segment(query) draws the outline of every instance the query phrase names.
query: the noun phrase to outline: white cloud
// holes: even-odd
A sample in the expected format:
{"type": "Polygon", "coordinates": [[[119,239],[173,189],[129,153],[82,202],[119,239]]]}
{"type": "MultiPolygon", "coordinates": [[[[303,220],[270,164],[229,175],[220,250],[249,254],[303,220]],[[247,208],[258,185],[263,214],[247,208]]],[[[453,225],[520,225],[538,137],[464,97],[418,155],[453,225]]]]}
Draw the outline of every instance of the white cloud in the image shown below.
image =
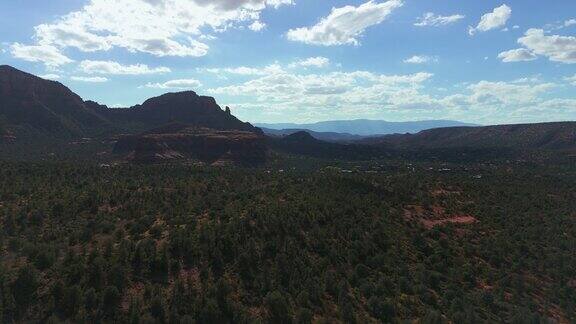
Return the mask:
{"type": "Polygon", "coordinates": [[[439,26],[448,25],[459,21],[465,18],[465,16],[460,14],[456,14],[448,16],[437,15],[431,12],[429,12],[418,18],[416,23],[413,25],[421,27],[428,26],[439,26]]]}
{"type": "Polygon", "coordinates": [[[407,75],[382,75],[364,71],[353,72],[332,72],[324,74],[302,74],[285,72],[263,76],[244,83],[217,88],[209,89],[208,93],[221,94],[237,97],[242,104],[234,104],[240,114],[245,110],[270,116],[281,113],[284,117],[288,115],[298,119],[311,118],[318,120],[332,118],[357,118],[361,115],[365,117],[380,111],[399,111],[409,109],[421,111],[427,107],[428,96],[420,94],[418,90],[433,76],[425,72],[407,75]]]}
{"type": "Polygon", "coordinates": [[[70,80],[82,82],[99,83],[103,83],[108,81],[108,79],[104,77],[90,77],[76,76],[72,76],[70,80]]]}
{"type": "Polygon", "coordinates": [[[106,51],[112,48],[112,43],[105,37],[94,34],[78,28],[79,26],[69,23],[69,24],[62,22],[56,24],[45,24],[39,25],[34,28],[36,33],[35,37],[40,40],[40,44],[55,46],[62,48],[69,47],[75,47],[85,52],[106,51]]]}
{"type": "Polygon", "coordinates": [[[73,60],[60,53],[57,48],[49,45],[45,45],[31,46],[16,43],[11,46],[11,52],[14,57],[27,61],[34,62],[40,62],[44,63],[47,67],[54,68],[66,64],[73,62],[73,60]]]}
{"type": "Polygon", "coordinates": [[[266,28],[266,24],[261,22],[262,21],[256,20],[251,25],[250,24],[248,28],[253,31],[260,31],[266,28]]]}
{"type": "Polygon", "coordinates": [[[560,85],[543,81],[537,75],[510,81],[480,81],[440,93],[436,91],[428,92],[431,84],[435,90],[437,85],[427,82],[434,76],[428,72],[400,75],[389,75],[363,71],[342,72],[332,71],[311,73],[306,70],[289,69],[293,63],[264,73],[264,68],[244,67],[259,72],[248,75],[249,81],[237,81],[224,86],[206,89],[209,94],[225,97],[228,104],[233,105],[239,117],[249,116],[253,120],[275,120],[280,121],[288,116],[293,120],[303,121],[312,120],[363,118],[390,119],[453,119],[484,123],[521,122],[565,119],[576,112],[576,99],[570,102],[545,99],[550,92],[560,85]],[[560,107],[563,103],[571,106],[560,107]]]}
{"type": "Polygon", "coordinates": [[[576,73],[575,75],[570,77],[566,77],[565,80],[569,82],[573,85],[576,85],[576,73]]]}
{"type": "Polygon", "coordinates": [[[541,94],[555,87],[555,85],[551,83],[542,83],[538,84],[528,83],[511,83],[499,81],[499,82],[481,81],[468,87],[472,92],[471,99],[477,103],[510,104],[525,104],[535,102],[539,94],[541,94]]]}
{"type": "Polygon", "coordinates": [[[180,79],[176,80],[172,80],[162,83],[149,83],[142,87],[150,88],[163,89],[192,89],[197,88],[202,86],[201,82],[195,79],[180,79]]]}
{"type": "Polygon", "coordinates": [[[371,0],[357,7],[350,5],[338,8],[333,8],[330,14],[315,25],[311,27],[305,27],[289,30],[287,34],[287,38],[292,41],[302,42],[307,44],[327,46],[344,45],[359,45],[359,39],[368,27],[382,23],[393,11],[403,5],[402,0],[391,0],[380,3],[371,0]]]}
{"type": "Polygon", "coordinates": [[[544,56],[555,62],[568,63],[576,63],[576,37],[570,36],[550,35],[546,35],[542,29],[529,29],[524,36],[517,40],[518,42],[536,55],[544,56]]]}
{"type": "Polygon", "coordinates": [[[267,0],[266,3],[266,4],[275,8],[277,8],[283,5],[293,5],[295,1],[291,0],[267,0]]]}
{"type": "Polygon", "coordinates": [[[544,29],[546,33],[550,33],[570,27],[574,25],[576,25],[576,19],[570,19],[563,21],[561,20],[546,24],[542,29],[544,29]]]}
{"type": "Polygon", "coordinates": [[[477,32],[483,32],[491,30],[505,26],[512,14],[512,10],[509,6],[505,5],[496,8],[491,12],[483,15],[480,21],[476,27],[469,27],[469,34],[473,35],[477,32]]]}
{"type": "Polygon", "coordinates": [[[526,77],[519,78],[512,81],[509,83],[518,84],[524,84],[531,83],[535,84],[538,83],[542,83],[539,76],[537,74],[536,76],[526,77]]]}
{"type": "Polygon", "coordinates": [[[283,71],[282,67],[277,64],[272,64],[262,68],[247,67],[243,66],[230,68],[213,68],[199,69],[200,72],[204,71],[215,74],[224,74],[222,73],[233,74],[251,76],[264,75],[283,71]]]}
{"type": "Polygon", "coordinates": [[[39,77],[43,79],[50,80],[57,80],[61,78],[60,75],[54,74],[46,74],[44,75],[40,75],[39,77]]]}
{"type": "MultiPolygon", "coordinates": [[[[261,10],[268,6],[272,7],[277,8],[282,5],[288,5],[293,4],[293,0],[191,0],[201,6],[205,6],[209,5],[216,9],[220,11],[231,11],[240,9],[261,10]]],[[[150,3],[166,2],[165,0],[143,0],[150,3]]]]}
{"type": "Polygon", "coordinates": [[[119,63],[111,61],[99,61],[85,60],[80,63],[79,67],[84,73],[91,74],[101,74],[124,75],[138,75],[151,74],[168,73],[172,71],[166,67],[161,67],[151,68],[144,64],[126,65],[122,65],[119,63]]]}
{"type": "Polygon", "coordinates": [[[312,57],[295,62],[291,64],[290,63],[290,67],[299,67],[297,66],[306,67],[311,67],[322,68],[327,66],[330,64],[330,60],[328,58],[319,56],[317,57],[312,57]]]}
{"type": "Polygon", "coordinates": [[[291,73],[284,71],[278,71],[241,84],[209,89],[208,93],[256,97],[258,101],[266,101],[275,102],[282,101],[286,102],[303,100],[305,98],[313,99],[324,98],[328,96],[341,96],[339,100],[351,101],[347,95],[359,91],[372,91],[376,95],[381,94],[385,91],[389,92],[396,91],[400,88],[414,88],[431,78],[432,74],[423,72],[409,75],[380,75],[365,71],[345,72],[333,72],[325,74],[305,74],[291,73]]]}
{"type": "Polygon", "coordinates": [[[531,51],[527,49],[521,48],[517,49],[515,49],[503,52],[498,55],[498,58],[502,59],[503,62],[515,62],[528,61],[532,61],[537,59],[537,55],[536,55],[531,51]]]}
{"type": "Polygon", "coordinates": [[[404,63],[414,64],[418,64],[433,63],[438,61],[438,58],[436,57],[426,56],[420,55],[417,55],[413,56],[404,60],[404,63]]]}
{"type": "Polygon", "coordinates": [[[132,52],[136,52],[138,51],[154,55],[160,57],[170,56],[179,57],[200,57],[206,55],[209,49],[209,46],[203,43],[190,38],[188,38],[186,43],[179,42],[168,38],[163,39],[161,38],[156,38],[152,39],[138,39],[127,41],[117,45],[127,49],[132,52]]]}
{"type": "Polygon", "coordinates": [[[84,52],[107,51],[118,46],[132,52],[142,52],[161,57],[165,56],[196,57],[206,55],[210,47],[200,41],[208,38],[210,30],[220,32],[235,26],[248,26],[258,21],[261,11],[268,7],[278,7],[285,4],[292,4],[292,0],[122,0],[91,0],[84,7],[61,17],[52,22],[35,26],[35,38],[40,46],[49,46],[62,49],[72,47],[84,52]]]}

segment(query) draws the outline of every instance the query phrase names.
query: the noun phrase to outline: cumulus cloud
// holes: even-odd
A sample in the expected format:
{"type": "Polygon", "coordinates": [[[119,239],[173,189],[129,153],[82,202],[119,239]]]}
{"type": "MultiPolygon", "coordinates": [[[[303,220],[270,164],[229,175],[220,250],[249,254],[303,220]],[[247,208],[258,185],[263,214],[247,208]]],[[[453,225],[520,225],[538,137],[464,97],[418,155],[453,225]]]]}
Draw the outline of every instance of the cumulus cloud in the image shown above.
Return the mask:
{"type": "Polygon", "coordinates": [[[82,82],[97,83],[103,83],[108,81],[109,80],[105,77],[92,77],[76,76],[72,76],[70,80],[82,82]]]}
{"type": "Polygon", "coordinates": [[[433,63],[438,61],[438,58],[436,57],[420,55],[416,55],[414,56],[413,56],[404,60],[404,63],[413,64],[418,64],[433,63]]]}
{"type": "Polygon", "coordinates": [[[47,74],[43,75],[41,75],[38,77],[48,80],[57,80],[61,78],[60,75],[54,74],[47,74]]]}
{"type": "Polygon", "coordinates": [[[555,87],[555,84],[549,83],[539,83],[541,84],[527,83],[506,82],[500,81],[496,82],[482,81],[468,87],[472,92],[471,99],[477,103],[513,104],[530,103],[535,102],[539,95],[555,87]]]}
{"type": "Polygon", "coordinates": [[[446,16],[437,15],[431,12],[427,12],[421,17],[419,17],[414,25],[420,27],[430,26],[434,26],[434,27],[447,25],[455,23],[465,18],[465,15],[457,14],[446,16]]]}
{"type": "MultiPolygon", "coordinates": [[[[287,4],[292,4],[292,0],[123,0],[91,0],[84,7],[61,17],[52,22],[35,26],[35,38],[38,43],[33,46],[28,46],[30,51],[36,47],[51,50],[53,58],[51,64],[63,64],[63,57],[55,57],[56,49],[73,48],[86,52],[107,51],[117,47],[133,52],[142,52],[157,56],[199,57],[207,54],[209,46],[201,41],[210,36],[208,31],[220,32],[235,26],[251,26],[253,30],[264,27],[257,24],[261,11],[268,7],[277,7],[287,4]]],[[[14,44],[18,49],[22,49],[20,44],[14,44]]]]}
{"type": "Polygon", "coordinates": [[[566,77],[565,80],[569,82],[573,85],[576,85],[576,73],[575,75],[570,77],[566,77]]]}
{"type": "Polygon", "coordinates": [[[120,63],[112,61],[99,61],[85,60],[79,63],[79,67],[84,73],[91,74],[100,74],[123,75],[140,75],[151,74],[168,73],[172,71],[166,67],[161,67],[151,68],[144,64],[125,65],[121,65],[120,63]]]}
{"type": "Polygon", "coordinates": [[[163,83],[149,83],[142,87],[150,88],[161,89],[192,89],[197,88],[202,86],[201,82],[195,79],[179,79],[175,80],[171,80],[163,83]]]}
{"type": "Polygon", "coordinates": [[[241,84],[209,89],[208,93],[256,97],[260,101],[279,102],[299,101],[304,98],[326,100],[326,96],[338,96],[339,100],[345,100],[352,103],[349,99],[355,96],[346,96],[357,91],[374,91],[374,94],[382,94],[386,88],[389,92],[397,91],[401,88],[415,88],[432,77],[432,74],[424,72],[406,75],[381,75],[365,71],[345,72],[332,72],[324,74],[305,74],[293,73],[283,70],[265,75],[241,84]]]}
{"type": "MultiPolygon", "coordinates": [[[[430,81],[434,76],[427,72],[391,75],[362,71],[313,71],[302,69],[290,69],[293,63],[271,69],[256,67],[242,67],[251,74],[243,74],[248,80],[235,81],[224,86],[210,88],[206,90],[209,94],[226,97],[227,104],[233,105],[240,116],[245,114],[253,119],[279,120],[288,116],[304,120],[324,120],[330,118],[404,118],[408,119],[447,118],[489,123],[540,120],[562,119],[576,112],[576,105],[560,108],[561,102],[551,102],[546,95],[560,85],[543,81],[538,77],[521,78],[510,81],[495,81],[483,80],[440,93],[437,91],[429,92],[430,81]],[[546,113],[547,109],[553,112],[552,116],[546,113]]],[[[574,80],[566,78],[568,82],[576,82],[576,75],[574,80]]],[[[232,71],[239,68],[228,68],[232,71]]]]}
{"type": "Polygon", "coordinates": [[[569,27],[575,25],[576,25],[576,19],[572,19],[565,21],[564,24],[565,27],[569,27]]]}
{"type": "Polygon", "coordinates": [[[220,68],[213,68],[199,69],[200,72],[207,72],[215,74],[233,74],[249,76],[265,75],[282,71],[282,67],[277,64],[272,64],[262,68],[249,67],[243,66],[238,67],[220,68]]]}
{"type": "Polygon", "coordinates": [[[315,25],[310,27],[305,27],[289,30],[286,37],[290,40],[315,45],[329,46],[342,45],[358,45],[361,36],[367,28],[381,23],[396,9],[403,5],[402,0],[391,0],[381,3],[371,0],[357,7],[350,5],[338,8],[333,8],[330,14],[315,25]]]}
{"type": "Polygon", "coordinates": [[[529,29],[524,36],[518,39],[518,43],[522,45],[527,49],[534,53],[534,54],[547,57],[551,61],[571,64],[576,63],[576,37],[570,36],[550,35],[546,35],[543,29],[529,29]]]}
{"type": "Polygon", "coordinates": [[[66,64],[73,62],[73,60],[62,54],[56,47],[48,45],[43,45],[31,46],[14,43],[10,48],[12,55],[17,58],[27,61],[34,62],[40,62],[44,63],[47,67],[54,68],[66,64]]]}
{"type": "Polygon", "coordinates": [[[365,71],[355,71],[353,72],[332,72],[321,74],[305,74],[293,72],[285,72],[267,75],[239,84],[209,89],[208,93],[237,97],[241,104],[234,104],[239,114],[246,110],[254,111],[261,111],[269,116],[281,112],[282,116],[290,115],[296,118],[312,118],[317,119],[336,118],[356,118],[380,112],[401,111],[422,111],[430,107],[427,102],[429,97],[418,92],[425,82],[431,78],[432,74],[424,72],[406,75],[387,75],[377,74],[365,71]]]}
{"type": "Polygon", "coordinates": [[[291,64],[290,63],[290,67],[311,67],[322,68],[327,66],[330,64],[330,60],[328,58],[319,56],[317,57],[311,57],[306,59],[300,60],[291,64]]]}
{"type": "Polygon", "coordinates": [[[261,22],[262,21],[256,20],[251,25],[250,24],[248,28],[253,31],[260,31],[266,28],[266,24],[261,22]]]}
{"type": "Polygon", "coordinates": [[[501,6],[496,8],[492,12],[484,14],[476,27],[469,27],[469,34],[473,35],[477,32],[483,32],[491,30],[505,26],[507,22],[510,18],[512,13],[512,9],[505,4],[501,6]]]}
{"type": "Polygon", "coordinates": [[[246,76],[262,76],[275,74],[286,73],[288,69],[292,69],[300,67],[309,68],[324,68],[330,65],[330,59],[319,56],[317,57],[311,57],[293,62],[284,66],[276,63],[261,67],[250,67],[244,66],[220,68],[206,68],[198,69],[199,72],[205,72],[222,75],[223,74],[230,74],[246,76]]]}
{"type": "MultiPolygon", "coordinates": [[[[254,10],[262,10],[266,6],[271,6],[275,8],[284,5],[292,4],[294,2],[291,0],[192,0],[195,2],[203,6],[208,5],[214,6],[216,8],[223,11],[230,11],[237,10],[240,8],[244,8],[254,10]]],[[[160,0],[143,0],[152,3],[164,2],[166,1],[160,0]]]]}
{"type": "Polygon", "coordinates": [[[517,49],[515,49],[503,52],[498,55],[498,58],[502,59],[503,62],[515,62],[528,61],[532,61],[537,59],[537,55],[535,54],[531,51],[527,49],[521,48],[517,49]]]}

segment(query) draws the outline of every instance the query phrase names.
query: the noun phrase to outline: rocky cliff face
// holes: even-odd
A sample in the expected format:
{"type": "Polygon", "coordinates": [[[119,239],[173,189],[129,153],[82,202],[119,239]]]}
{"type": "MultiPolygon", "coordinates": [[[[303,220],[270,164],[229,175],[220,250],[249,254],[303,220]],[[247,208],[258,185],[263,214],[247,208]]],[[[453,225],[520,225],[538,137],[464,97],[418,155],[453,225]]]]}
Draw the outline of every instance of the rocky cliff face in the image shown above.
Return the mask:
{"type": "Polygon", "coordinates": [[[61,83],[43,79],[8,66],[0,66],[0,117],[7,127],[28,129],[32,135],[56,138],[67,138],[93,136],[107,136],[123,133],[138,133],[172,123],[183,123],[191,126],[211,128],[218,130],[231,130],[244,131],[262,134],[260,129],[239,120],[231,114],[229,108],[226,112],[217,104],[214,98],[201,96],[192,91],[172,93],[149,99],[142,104],[129,108],[109,108],[92,101],[85,101],[61,83]]]}
{"type": "Polygon", "coordinates": [[[108,119],[119,125],[124,125],[127,129],[129,124],[136,127],[141,131],[154,128],[171,123],[181,123],[193,126],[210,128],[218,130],[235,130],[252,132],[262,134],[262,131],[248,123],[244,123],[232,115],[229,111],[225,111],[216,103],[215,99],[211,97],[201,96],[192,91],[184,91],[186,92],[170,93],[161,96],[149,99],[142,104],[130,108],[120,109],[104,109],[100,108],[108,119]]]}
{"type": "Polygon", "coordinates": [[[107,120],[90,109],[79,96],[63,85],[57,82],[42,79],[30,74],[18,70],[8,66],[0,66],[0,114],[6,127],[15,126],[27,128],[44,135],[52,135],[62,137],[84,136],[97,129],[105,129],[110,124],[107,120]]]}
{"type": "Polygon", "coordinates": [[[131,162],[140,163],[157,163],[177,161],[196,161],[211,165],[227,165],[256,166],[265,162],[266,154],[266,145],[264,136],[252,132],[231,130],[226,131],[180,125],[170,125],[165,127],[142,134],[121,137],[115,145],[114,152],[131,162]]]}

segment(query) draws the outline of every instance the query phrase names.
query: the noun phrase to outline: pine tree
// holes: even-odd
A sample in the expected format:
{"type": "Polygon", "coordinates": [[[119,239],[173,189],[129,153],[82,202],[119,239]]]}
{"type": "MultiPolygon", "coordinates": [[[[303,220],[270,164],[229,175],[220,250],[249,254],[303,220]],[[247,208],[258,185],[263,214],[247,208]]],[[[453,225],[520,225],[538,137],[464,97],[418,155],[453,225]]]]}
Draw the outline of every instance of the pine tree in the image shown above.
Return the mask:
{"type": "Polygon", "coordinates": [[[39,283],[37,277],[36,270],[29,265],[28,265],[20,269],[17,278],[14,282],[12,286],[12,290],[14,298],[16,304],[21,310],[25,310],[30,304],[34,300],[39,283]]]}

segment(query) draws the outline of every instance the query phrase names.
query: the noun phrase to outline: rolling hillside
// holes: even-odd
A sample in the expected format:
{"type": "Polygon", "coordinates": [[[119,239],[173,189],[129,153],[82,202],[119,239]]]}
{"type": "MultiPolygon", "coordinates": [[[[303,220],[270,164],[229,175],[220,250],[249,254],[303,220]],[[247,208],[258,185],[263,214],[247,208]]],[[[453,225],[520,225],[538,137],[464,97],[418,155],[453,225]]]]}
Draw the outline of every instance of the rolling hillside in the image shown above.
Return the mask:
{"type": "Polygon", "coordinates": [[[576,122],[562,122],[558,123],[523,124],[513,125],[503,125],[480,127],[459,127],[435,129],[423,131],[417,134],[392,135],[361,141],[366,143],[390,145],[399,148],[416,150],[420,149],[481,148],[498,148],[552,150],[576,150],[576,122]]]}

